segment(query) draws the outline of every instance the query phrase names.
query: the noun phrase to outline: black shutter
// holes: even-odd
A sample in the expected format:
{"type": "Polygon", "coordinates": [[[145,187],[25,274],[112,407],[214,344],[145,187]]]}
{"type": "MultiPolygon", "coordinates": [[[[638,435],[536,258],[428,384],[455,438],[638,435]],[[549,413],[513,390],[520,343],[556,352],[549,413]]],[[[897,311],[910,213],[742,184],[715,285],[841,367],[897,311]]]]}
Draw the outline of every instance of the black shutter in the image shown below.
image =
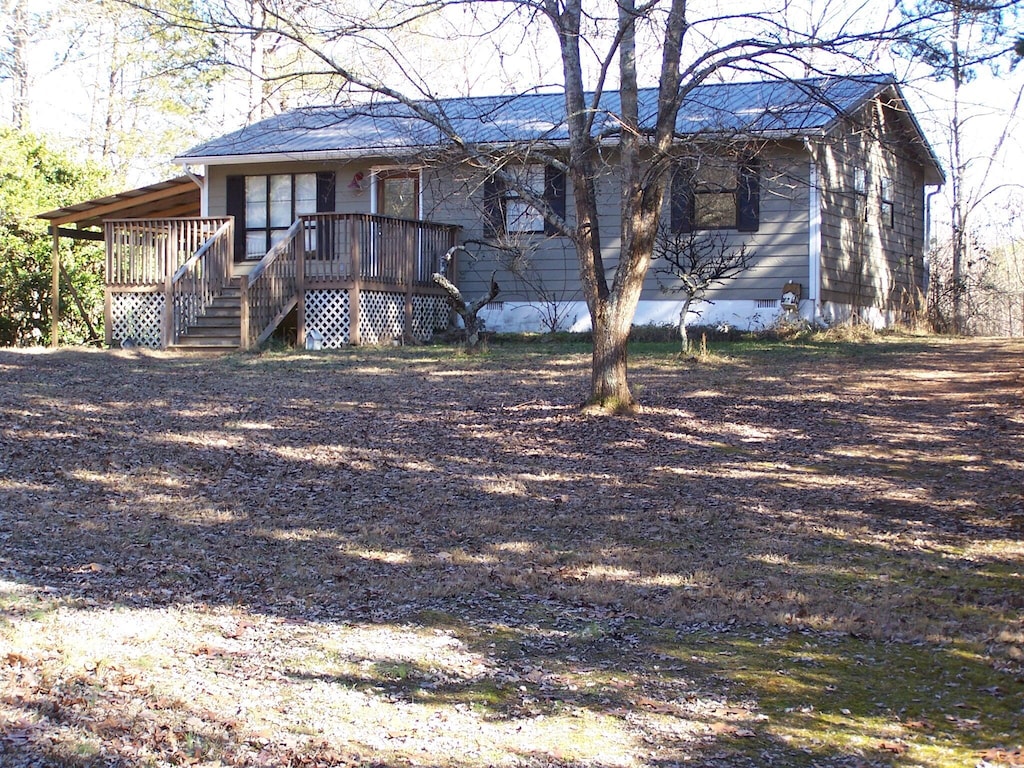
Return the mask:
{"type": "Polygon", "coordinates": [[[484,217],[483,228],[485,238],[495,238],[505,234],[505,217],[503,195],[503,185],[500,180],[489,176],[484,182],[483,191],[483,207],[484,217]]]}
{"type": "Polygon", "coordinates": [[[234,262],[243,261],[246,256],[245,190],[245,176],[227,176],[226,181],[226,214],[234,217],[234,262]]]}
{"type": "MultiPolygon", "coordinates": [[[[336,174],[330,171],[316,173],[317,201],[317,213],[332,213],[336,211],[336,174]]],[[[334,255],[335,234],[334,227],[338,226],[337,222],[326,221],[320,220],[316,226],[316,244],[317,258],[324,259],[330,258],[334,255]]]]}
{"type": "Polygon", "coordinates": [[[695,199],[692,182],[693,168],[688,164],[680,164],[675,167],[671,178],[670,201],[670,226],[673,234],[688,233],[694,231],[695,205],[695,199]]]}
{"type": "MultiPolygon", "coordinates": [[[[545,166],[545,186],[544,195],[545,201],[555,215],[564,221],[566,217],[566,178],[564,172],[551,166],[545,166]]],[[[558,229],[545,219],[544,230],[546,235],[554,235],[561,234],[558,229]]]]}
{"type": "Polygon", "coordinates": [[[317,199],[317,206],[316,211],[320,213],[336,212],[336,197],[335,193],[336,187],[336,177],[334,171],[327,171],[316,173],[317,199]]]}
{"type": "Polygon", "coordinates": [[[759,193],[760,163],[755,157],[740,164],[737,194],[737,227],[738,231],[755,232],[759,229],[759,193]]]}

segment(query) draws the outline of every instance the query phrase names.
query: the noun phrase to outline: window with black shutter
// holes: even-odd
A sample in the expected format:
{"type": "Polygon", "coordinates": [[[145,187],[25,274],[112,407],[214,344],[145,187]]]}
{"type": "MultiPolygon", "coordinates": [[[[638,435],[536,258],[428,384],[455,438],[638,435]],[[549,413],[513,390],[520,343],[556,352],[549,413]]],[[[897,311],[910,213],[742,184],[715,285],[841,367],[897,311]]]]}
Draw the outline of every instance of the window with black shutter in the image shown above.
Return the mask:
{"type": "Polygon", "coordinates": [[[673,233],[681,233],[701,230],[734,229],[741,231],[757,231],[759,227],[760,209],[760,166],[755,158],[738,163],[728,158],[708,157],[697,160],[685,160],[678,163],[671,178],[670,201],[670,222],[673,233]]]}
{"type": "Polygon", "coordinates": [[[334,211],[335,175],[332,171],[301,174],[282,174],[247,176],[231,176],[227,178],[226,193],[227,214],[235,216],[235,260],[259,260],[278,242],[282,239],[299,215],[334,211]]]}
{"type": "Polygon", "coordinates": [[[484,186],[484,227],[486,237],[498,237],[504,235],[537,234],[558,235],[556,229],[538,208],[529,202],[524,190],[542,198],[553,213],[564,221],[566,213],[566,187],[565,174],[558,169],[540,164],[529,164],[507,169],[515,182],[507,185],[500,179],[492,177],[486,180],[484,186]]]}

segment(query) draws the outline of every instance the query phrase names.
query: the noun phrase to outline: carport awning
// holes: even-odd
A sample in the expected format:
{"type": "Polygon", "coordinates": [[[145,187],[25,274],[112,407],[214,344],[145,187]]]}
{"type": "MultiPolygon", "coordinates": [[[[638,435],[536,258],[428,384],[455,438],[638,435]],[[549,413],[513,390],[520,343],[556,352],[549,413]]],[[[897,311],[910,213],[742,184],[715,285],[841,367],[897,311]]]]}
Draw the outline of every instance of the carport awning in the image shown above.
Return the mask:
{"type": "Polygon", "coordinates": [[[48,221],[52,234],[51,321],[51,347],[59,345],[60,285],[61,275],[94,339],[99,337],[61,262],[59,242],[61,237],[100,241],[104,239],[103,221],[109,219],[141,219],[195,217],[201,216],[201,195],[198,180],[186,175],[165,181],[37,214],[36,218],[48,221]]]}
{"type": "Polygon", "coordinates": [[[181,176],[173,179],[37,214],[37,218],[47,220],[52,227],[57,227],[61,236],[83,239],[102,239],[102,222],[107,219],[134,219],[188,217],[199,216],[201,212],[201,200],[199,186],[191,176],[181,176]],[[75,228],[66,227],[73,224],[75,228]]]}

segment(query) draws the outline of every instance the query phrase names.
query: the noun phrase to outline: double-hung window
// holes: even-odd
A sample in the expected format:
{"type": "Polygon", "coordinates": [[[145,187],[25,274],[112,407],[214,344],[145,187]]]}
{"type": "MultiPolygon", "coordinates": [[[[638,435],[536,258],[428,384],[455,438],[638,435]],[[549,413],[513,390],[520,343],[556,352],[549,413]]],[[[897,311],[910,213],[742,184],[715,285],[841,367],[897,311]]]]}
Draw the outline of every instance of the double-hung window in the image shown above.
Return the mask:
{"type": "Polygon", "coordinates": [[[556,234],[555,229],[541,210],[529,201],[531,196],[541,200],[558,217],[564,220],[566,213],[566,195],[565,176],[562,171],[542,164],[527,164],[506,169],[511,179],[507,181],[492,177],[484,183],[485,230],[489,237],[540,234],[556,234]]]}
{"type": "Polygon", "coordinates": [[[259,260],[276,244],[284,238],[288,230],[300,215],[334,211],[334,193],[335,177],[333,172],[318,173],[229,176],[227,180],[227,213],[235,217],[235,246],[236,260],[259,260]]]}
{"type": "Polygon", "coordinates": [[[863,168],[859,167],[853,169],[853,181],[854,217],[862,221],[867,221],[867,208],[868,192],[867,171],[863,168]]]}
{"type": "Polygon", "coordinates": [[[883,177],[879,180],[880,202],[880,212],[882,224],[887,227],[892,228],[894,225],[894,201],[893,182],[891,178],[887,177],[883,177]]]}

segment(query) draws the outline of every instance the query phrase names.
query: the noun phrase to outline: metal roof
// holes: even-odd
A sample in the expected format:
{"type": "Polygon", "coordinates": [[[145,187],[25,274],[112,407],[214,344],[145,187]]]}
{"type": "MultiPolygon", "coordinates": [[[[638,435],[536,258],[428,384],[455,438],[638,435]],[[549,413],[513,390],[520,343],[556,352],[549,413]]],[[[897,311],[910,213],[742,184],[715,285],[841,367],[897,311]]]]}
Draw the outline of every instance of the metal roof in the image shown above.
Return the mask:
{"type": "MultiPolygon", "coordinates": [[[[105,219],[164,218],[200,215],[200,188],[192,177],[185,175],[176,178],[38,214],[36,218],[48,220],[53,225],[75,224],[80,230],[89,227],[100,227],[105,219]]],[[[61,233],[73,236],[72,229],[61,233]]]]}
{"type": "MultiPolygon", "coordinates": [[[[194,147],[176,158],[179,163],[265,155],[317,155],[325,157],[443,147],[451,142],[409,106],[391,101],[376,101],[361,105],[312,107],[288,112],[256,123],[194,147]]],[[[831,77],[786,81],[713,84],[698,86],[688,95],[678,115],[677,132],[686,135],[705,133],[736,133],[802,135],[825,129],[840,116],[851,113],[885,87],[895,86],[891,77],[831,77]]],[[[443,117],[466,142],[482,144],[501,144],[545,140],[555,142],[567,140],[563,93],[532,93],[512,96],[475,97],[416,102],[417,107],[443,117]]],[[[599,101],[596,130],[611,135],[618,129],[619,92],[606,92],[599,101]]],[[[644,88],[639,94],[641,123],[651,127],[657,109],[657,90],[644,88]]]]}

